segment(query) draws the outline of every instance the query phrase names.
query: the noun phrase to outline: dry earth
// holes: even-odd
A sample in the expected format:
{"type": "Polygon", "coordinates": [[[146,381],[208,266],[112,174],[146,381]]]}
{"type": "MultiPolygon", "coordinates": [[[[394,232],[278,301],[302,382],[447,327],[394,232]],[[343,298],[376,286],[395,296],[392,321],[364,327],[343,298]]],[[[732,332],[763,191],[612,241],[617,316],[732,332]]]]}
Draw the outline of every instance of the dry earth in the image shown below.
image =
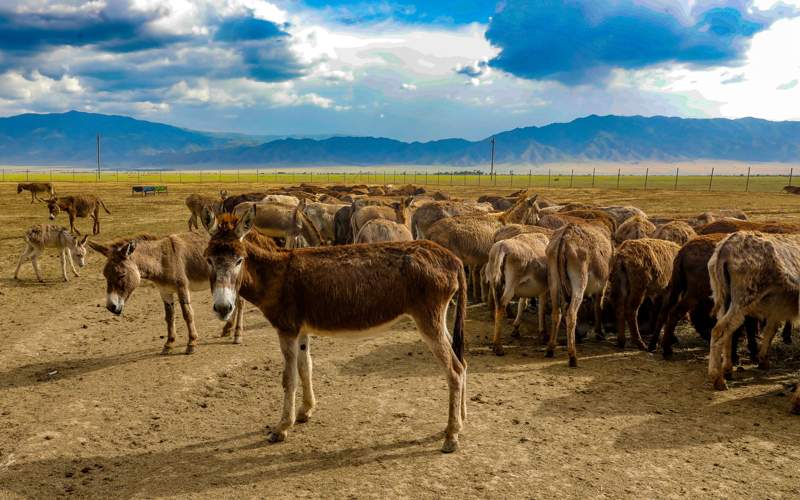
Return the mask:
{"type": "MultiPolygon", "coordinates": [[[[788,415],[787,385],[798,379],[796,350],[776,344],[777,367],[765,374],[746,364],[728,392],[712,392],[705,381],[705,346],[685,327],[674,361],[589,340],[579,346],[580,369],[568,369],[563,348],[554,360],[545,359],[530,322],[525,324],[523,341],[508,341],[507,356],[496,358],[484,344],[491,327],[484,307],[471,307],[467,328],[470,344],[469,416],[458,453],[444,456],[438,450],[446,416],[445,381],[410,323],[402,323],[392,334],[360,341],[313,340],[318,410],[309,423],[298,425],[283,444],[266,444],[265,426],[277,422],[281,406],[280,357],[274,331],[252,306],[247,309],[244,345],[233,345],[217,336],[222,326],[211,314],[209,293],[194,294],[201,341],[195,355],[159,356],[165,330],[158,293],[148,285],[136,292],[119,319],[106,311],[101,257],[92,253],[81,277],[60,283],[56,256],[43,258],[47,284],[35,283],[29,263],[23,270],[21,283],[11,280],[25,227],[45,221],[45,208],[14,195],[10,184],[0,185],[0,330],[4,342],[0,357],[0,498],[152,498],[361,497],[796,498],[800,495],[800,417],[788,415]]],[[[762,218],[800,217],[800,198],[776,194],[745,198],[742,194],[558,190],[544,194],[561,199],[635,203],[654,215],[694,214],[704,208],[738,207],[762,218]]],[[[166,197],[133,198],[125,185],[58,185],[60,192],[99,192],[114,213],[102,216],[103,240],[145,231],[161,234],[184,229],[187,215],[182,199],[192,190],[214,192],[214,185],[182,186],[166,197]]],[[[185,341],[185,325],[178,319],[179,342],[185,341]]]]}

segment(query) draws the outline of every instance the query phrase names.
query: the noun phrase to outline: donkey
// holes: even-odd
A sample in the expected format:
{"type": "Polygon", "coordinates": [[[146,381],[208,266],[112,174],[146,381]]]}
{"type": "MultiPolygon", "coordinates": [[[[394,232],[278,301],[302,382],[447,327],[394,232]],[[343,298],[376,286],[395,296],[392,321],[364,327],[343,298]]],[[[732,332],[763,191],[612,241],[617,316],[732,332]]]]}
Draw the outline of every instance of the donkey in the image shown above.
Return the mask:
{"type": "Polygon", "coordinates": [[[17,194],[20,194],[24,190],[31,192],[31,205],[36,201],[43,201],[38,195],[41,193],[47,193],[51,197],[55,196],[55,192],[51,183],[44,182],[46,183],[19,183],[17,186],[17,194]]]}
{"type": "MultiPolygon", "coordinates": [[[[189,338],[185,353],[192,354],[198,344],[190,291],[206,289],[209,272],[203,253],[209,238],[201,233],[188,232],[174,234],[161,238],[148,235],[142,235],[105,244],[89,241],[89,246],[107,258],[103,273],[107,282],[107,309],[115,315],[121,315],[125,304],[143,279],[156,283],[163,301],[167,328],[167,340],[162,349],[164,355],[171,353],[175,343],[174,298],[177,294],[184,320],[187,326],[189,338]]],[[[234,343],[241,343],[241,327],[232,320],[227,322],[223,331],[223,337],[235,326],[234,343]]]]}
{"type": "Polygon", "coordinates": [[[781,322],[796,320],[800,314],[798,303],[800,296],[800,234],[773,234],[745,231],[740,231],[727,236],[717,245],[708,265],[715,314],[718,320],[712,331],[708,370],[709,379],[716,390],[727,389],[725,377],[732,374],[732,338],[734,331],[744,322],[746,315],[766,320],[759,354],[759,367],[765,369],[769,367],[768,355],[772,340],[781,322]]]}
{"type": "Polygon", "coordinates": [[[409,214],[409,206],[413,199],[409,197],[399,202],[395,202],[391,205],[395,212],[395,220],[380,218],[371,219],[362,226],[356,237],[355,243],[372,243],[394,241],[412,241],[413,237],[409,228],[410,219],[409,214]]]}
{"type": "Polygon", "coordinates": [[[222,193],[228,194],[226,191],[222,191],[220,199],[197,194],[191,194],[185,198],[185,204],[190,211],[190,216],[187,222],[189,231],[195,229],[199,229],[198,219],[202,217],[203,208],[209,207],[214,213],[219,213],[222,209],[222,204],[225,199],[222,195],[222,193]]]}
{"type": "Polygon", "coordinates": [[[67,261],[74,276],[78,277],[79,273],[75,270],[75,263],[80,267],[85,267],[86,243],[88,236],[84,236],[79,242],[64,227],[48,224],[32,226],[25,234],[24,239],[26,243],[26,247],[20,257],[14,275],[14,279],[18,279],[20,268],[25,261],[30,259],[38,281],[43,282],[38,265],[38,256],[47,248],[55,248],[59,250],[63,281],[68,281],[66,267],[67,261]]]}
{"type": "Polygon", "coordinates": [[[577,359],[575,337],[578,311],[584,297],[590,296],[594,298],[596,335],[602,338],[602,304],[610,272],[613,249],[610,233],[606,227],[586,222],[582,223],[569,223],[554,233],[546,250],[549,287],[552,305],[552,325],[545,357],[553,357],[562,313],[565,317],[569,360],[569,367],[577,367],[577,359]]]}
{"type": "Polygon", "coordinates": [[[240,204],[233,210],[233,214],[239,217],[253,209],[256,216],[254,222],[257,231],[266,236],[284,239],[286,247],[291,248],[298,246],[319,246],[323,245],[323,239],[318,229],[304,213],[305,205],[305,199],[295,207],[266,202],[262,203],[252,203],[248,202],[240,204]]]}
{"type": "Polygon", "coordinates": [[[62,210],[68,214],[70,226],[70,230],[77,234],[81,234],[74,225],[74,221],[77,216],[83,218],[90,216],[93,220],[93,226],[92,231],[95,236],[100,233],[99,210],[101,206],[107,214],[111,213],[100,198],[94,195],[76,195],[78,196],[51,197],[47,202],[50,220],[55,220],[56,217],[62,210]]]}
{"type": "Polygon", "coordinates": [[[492,292],[495,296],[493,350],[496,355],[504,355],[502,343],[502,324],[506,307],[514,297],[519,297],[516,317],[514,323],[513,337],[518,337],[522,314],[530,298],[538,297],[538,328],[541,335],[545,333],[544,316],[548,289],[547,282],[547,266],[546,249],[550,239],[547,235],[538,233],[523,233],[508,239],[501,240],[493,245],[489,253],[489,258],[486,268],[486,273],[492,292]]]}
{"type": "Polygon", "coordinates": [[[211,271],[210,284],[213,295],[213,309],[221,320],[228,320],[232,314],[236,297],[240,296],[257,306],[277,331],[284,360],[283,378],[284,402],[281,420],[268,435],[269,442],[284,441],[295,421],[306,422],[316,406],[311,377],[312,366],[308,334],[338,337],[364,335],[390,326],[403,316],[412,316],[422,337],[445,371],[449,390],[449,416],[442,451],[448,453],[457,450],[459,433],[466,414],[466,363],[464,359],[464,324],[466,313],[466,280],[461,261],[449,251],[431,242],[415,241],[269,251],[252,244],[245,238],[255,225],[255,208],[241,215],[224,214],[209,228],[212,235],[206,254],[211,271]],[[454,331],[451,338],[446,325],[447,310],[451,300],[457,294],[454,331]],[[298,368],[303,387],[303,403],[295,415],[295,398],[298,368]]]}

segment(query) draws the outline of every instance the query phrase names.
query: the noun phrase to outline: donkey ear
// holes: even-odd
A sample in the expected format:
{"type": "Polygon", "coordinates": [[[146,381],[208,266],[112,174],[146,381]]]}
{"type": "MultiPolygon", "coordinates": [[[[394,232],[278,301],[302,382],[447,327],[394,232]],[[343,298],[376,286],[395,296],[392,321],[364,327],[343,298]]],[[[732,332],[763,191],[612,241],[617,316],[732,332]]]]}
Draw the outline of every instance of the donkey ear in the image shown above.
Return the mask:
{"type": "Polygon", "coordinates": [[[131,240],[127,245],[123,247],[123,254],[125,257],[129,257],[135,250],[137,245],[137,241],[135,240],[131,240]]]}
{"type": "Polygon", "coordinates": [[[203,207],[201,214],[201,222],[209,234],[213,235],[217,231],[217,227],[216,218],[214,213],[210,207],[203,207]]]}
{"type": "Polygon", "coordinates": [[[243,213],[236,226],[234,232],[237,238],[242,240],[252,228],[254,224],[255,220],[255,215],[256,207],[254,203],[249,210],[243,213]]]}
{"type": "Polygon", "coordinates": [[[220,190],[220,198],[224,199],[223,200],[227,198],[228,194],[227,190],[220,190]]]}
{"type": "Polygon", "coordinates": [[[535,194],[535,195],[531,197],[526,200],[528,204],[528,205],[533,206],[535,205],[538,198],[538,194],[535,194]]]}
{"type": "Polygon", "coordinates": [[[112,249],[109,247],[93,241],[87,241],[90,248],[107,257],[111,256],[112,249]]]}

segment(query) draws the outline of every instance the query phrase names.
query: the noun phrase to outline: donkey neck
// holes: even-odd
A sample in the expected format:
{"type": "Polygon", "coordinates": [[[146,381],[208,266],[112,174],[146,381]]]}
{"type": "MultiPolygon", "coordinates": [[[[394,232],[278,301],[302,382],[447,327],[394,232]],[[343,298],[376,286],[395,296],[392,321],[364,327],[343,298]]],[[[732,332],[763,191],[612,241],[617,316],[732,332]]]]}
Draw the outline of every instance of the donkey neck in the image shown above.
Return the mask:
{"type": "Polygon", "coordinates": [[[257,306],[266,317],[271,320],[278,312],[279,305],[282,298],[286,272],[292,257],[292,251],[282,250],[266,250],[246,241],[245,246],[247,254],[242,272],[242,281],[239,292],[244,299],[257,306]]]}
{"type": "Polygon", "coordinates": [[[157,281],[162,277],[163,273],[162,255],[159,247],[149,242],[140,242],[130,257],[137,267],[142,278],[150,280],[157,281]]]}

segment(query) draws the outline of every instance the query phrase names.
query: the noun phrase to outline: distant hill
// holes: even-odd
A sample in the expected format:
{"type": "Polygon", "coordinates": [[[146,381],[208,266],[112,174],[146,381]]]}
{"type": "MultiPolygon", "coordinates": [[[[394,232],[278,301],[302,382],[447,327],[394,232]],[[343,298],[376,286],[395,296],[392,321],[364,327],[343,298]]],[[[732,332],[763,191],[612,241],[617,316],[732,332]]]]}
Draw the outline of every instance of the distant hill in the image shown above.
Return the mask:
{"type": "MultiPolygon", "coordinates": [[[[338,136],[319,136],[307,138],[200,132],[133,118],[71,111],[59,114],[26,114],[0,119],[0,164],[91,164],[95,159],[95,134],[102,135],[102,160],[105,165],[164,166],[198,167],[278,165],[283,166],[406,164],[467,166],[487,164],[489,155],[489,139],[478,141],[454,139],[410,143],[385,138],[338,136]]],[[[688,119],[664,117],[620,116],[592,116],[568,122],[536,127],[520,128],[496,134],[496,163],[529,164],[562,161],[679,161],[703,159],[774,162],[800,162],[800,122],[776,122],[751,118],[735,119],[688,119]]]]}

